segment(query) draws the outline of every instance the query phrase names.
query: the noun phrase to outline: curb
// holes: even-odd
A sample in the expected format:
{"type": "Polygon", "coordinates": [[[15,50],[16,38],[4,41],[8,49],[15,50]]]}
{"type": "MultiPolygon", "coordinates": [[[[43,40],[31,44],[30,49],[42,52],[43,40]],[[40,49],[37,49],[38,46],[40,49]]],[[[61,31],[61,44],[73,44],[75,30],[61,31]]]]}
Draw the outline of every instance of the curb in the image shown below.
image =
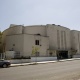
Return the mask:
{"type": "Polygon", "coordinates": [[[28,63],[16,64],[11,64],[10,67],[12,67],[23,66],[34,65],[41,64],[54,63],[58,61],[46,61],[44,62],[36,62],[28,63]]]}
{"type": "Polygon", "coordinates": [[[74,59],[69,59],[61,60],[57,61],[59,60],[53,61],[49,61],[37,62],[27,63],[15,64],[11,64],[10,67],[11,67],[24,66],[33,65],[42,64],[53,63],[60,62],[71,61],[76,60],[80,60],[80,58],[72,58],[74,59]]]}

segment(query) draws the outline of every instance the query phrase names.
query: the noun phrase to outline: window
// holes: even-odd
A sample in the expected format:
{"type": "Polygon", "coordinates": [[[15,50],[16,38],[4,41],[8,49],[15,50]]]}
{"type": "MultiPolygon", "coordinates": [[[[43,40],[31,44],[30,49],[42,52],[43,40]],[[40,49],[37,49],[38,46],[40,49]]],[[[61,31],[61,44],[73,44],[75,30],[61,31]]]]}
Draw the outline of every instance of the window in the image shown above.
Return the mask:
{"type": "Polygon", "coordinates": [[[35,35],[41,35],[39,33],[35,35]]]}
{"type": "Polygon", "coordinates": [[[35,40],[35,45],[39,45],[39,40],[35,40]]]}
{"type": "Polygon", "coordinates": [[[53,54],[54,53],[49,53],[49,56],[52,56],[53,54]]]}
{"type": "Polygon", "coordinates": [[[15,46],[15,44],[12,45],[15,46]]]}

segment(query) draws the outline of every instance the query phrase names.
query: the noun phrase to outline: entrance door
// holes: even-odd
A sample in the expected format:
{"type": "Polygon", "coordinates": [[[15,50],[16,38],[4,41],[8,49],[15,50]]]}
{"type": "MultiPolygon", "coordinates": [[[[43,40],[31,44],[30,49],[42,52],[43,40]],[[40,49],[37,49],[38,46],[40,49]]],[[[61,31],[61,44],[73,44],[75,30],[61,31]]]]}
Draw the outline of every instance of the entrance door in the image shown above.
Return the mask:
{"type": "Polygon", "coordinates": [[[59,59],[67,59],[68,57],[68,51],[59,51],[57,57],[59,59]]]}

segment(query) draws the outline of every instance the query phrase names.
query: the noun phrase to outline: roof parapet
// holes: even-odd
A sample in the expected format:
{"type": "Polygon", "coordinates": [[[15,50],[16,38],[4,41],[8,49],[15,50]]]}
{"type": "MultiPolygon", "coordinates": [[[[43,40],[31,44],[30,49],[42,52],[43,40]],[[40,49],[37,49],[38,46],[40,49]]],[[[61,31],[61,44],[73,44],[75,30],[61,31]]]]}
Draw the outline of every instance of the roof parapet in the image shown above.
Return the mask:
{"type": "Polygon", "coordinates": [[[23,25],[22,25],[10,24],[10,27],[16,27],[19,26],[17,27],[21,26],[25,26],[23,25]]]}

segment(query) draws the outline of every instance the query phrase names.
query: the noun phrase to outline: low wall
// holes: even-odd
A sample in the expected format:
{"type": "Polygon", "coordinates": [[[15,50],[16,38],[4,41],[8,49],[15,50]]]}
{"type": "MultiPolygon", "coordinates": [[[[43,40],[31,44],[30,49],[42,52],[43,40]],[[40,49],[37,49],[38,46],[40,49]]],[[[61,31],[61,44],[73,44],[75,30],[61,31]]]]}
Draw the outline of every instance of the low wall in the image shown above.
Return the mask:
{"type": "Polygon", "coordinates": [[[45,61],[50,61],[57,60],[57,57],[31,57],[31,62],[35,62],[38,61],[36,62],[45,61]]]}
{"type": "Polygon", "coordinates": [[[80,58],[80,54],[75,54],[77,55],[73,55],[73,58],[80,58]]]}
{"type": "Polygon", "coordinates": [[[9,60],[11,63],[12,64],[24,63],[28,63],[31,62],[31,59],[16,59],[12,60],[9,60]]]}
{"type": "Polygon", "coordinates": [[[31,59],[17,59],[9,60],[11,63],[12,64],[25,63],[34,62],[38,61],[36,62],[46,61],[50,61],[57,60],[57,57],[31,57],[31,59]]]}

